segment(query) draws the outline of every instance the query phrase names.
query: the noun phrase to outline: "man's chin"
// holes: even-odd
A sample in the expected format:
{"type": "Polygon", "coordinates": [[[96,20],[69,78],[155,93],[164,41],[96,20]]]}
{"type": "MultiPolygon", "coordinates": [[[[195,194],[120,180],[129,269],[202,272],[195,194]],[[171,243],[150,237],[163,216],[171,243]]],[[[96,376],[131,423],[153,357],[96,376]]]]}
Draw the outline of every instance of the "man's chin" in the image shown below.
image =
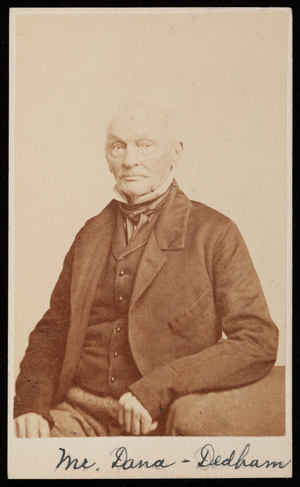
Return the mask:
{"type": "Polygon", "coordinates": [[[122,181],[120,188],[125,195],[131,200],[129,201],[133,201],[137,198],[143,195],[150,193],[151,189],[145,180],[127,180],[126,182],[122,181]]]}

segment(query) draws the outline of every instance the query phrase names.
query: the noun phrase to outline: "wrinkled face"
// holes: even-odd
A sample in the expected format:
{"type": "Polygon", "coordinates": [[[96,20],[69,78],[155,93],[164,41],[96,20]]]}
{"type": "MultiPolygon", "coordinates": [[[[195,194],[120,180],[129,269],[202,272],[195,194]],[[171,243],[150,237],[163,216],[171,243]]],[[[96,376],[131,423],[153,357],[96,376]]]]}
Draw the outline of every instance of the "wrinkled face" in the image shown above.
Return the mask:
{"type": "Polygon", "coordinates": [[[106,157],[108,161],[110,170],[114,175],[119,189],[125,193],[130,201],[134,202],[137,197],[151,192],[158,188],[168,176],[172,166],[177,165],[181,151],[181,144],[175,141],[172,132],[168,127],[162,112],[149,112],[142,110],[134,112],[126,112],[119,114],[112,119],[108,127],[106,145],[106,157]]]}

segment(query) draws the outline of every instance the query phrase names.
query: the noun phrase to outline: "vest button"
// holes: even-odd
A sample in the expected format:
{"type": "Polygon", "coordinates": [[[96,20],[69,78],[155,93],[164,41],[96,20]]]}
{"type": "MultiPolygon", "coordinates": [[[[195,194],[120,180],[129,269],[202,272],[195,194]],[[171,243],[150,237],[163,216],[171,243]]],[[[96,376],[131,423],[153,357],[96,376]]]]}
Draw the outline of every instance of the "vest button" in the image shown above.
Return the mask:
{"type": "Polygon", "coordinates": [[[119,327],[117,327],[117,332],[120,332],[121,330],[121,328],[119,327]]]}
{"type": "Polygon", "coordinates": [[[115,380],[115,378],[113,377],[111,377],[111,382],[114,382],[115,380]]]}
{"type": "Polygon", "coordinates": [[[119,300],[122,301],[123,299],[122,295],[121,297],[120,295],[119,300]]]}
{"type": "Polygon", "coordinates": [[[125,272],[123,269],[122,271],[120,271],[119,275],[122,276],[124,276],[125,272]]]}

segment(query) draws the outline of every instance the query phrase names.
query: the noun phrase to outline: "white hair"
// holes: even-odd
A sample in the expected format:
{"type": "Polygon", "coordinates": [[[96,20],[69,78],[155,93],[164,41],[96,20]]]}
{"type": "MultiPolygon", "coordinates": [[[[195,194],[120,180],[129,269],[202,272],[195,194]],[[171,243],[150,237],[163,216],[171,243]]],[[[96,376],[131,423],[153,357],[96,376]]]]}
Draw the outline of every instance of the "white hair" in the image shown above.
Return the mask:
{"type": "Polygon", "coordinates": [[[125,104],[119,104],[111,117],[109,121],[106,135],[108,135],[110,124],[117,118],[128,117],[132,119],[133,116],[137,114],[146,116],[151,118],[160,115],[162,119],[163,124],[163,128],[169,133],[170,137],[173,142],[177,143],[181,142],[181,136],[179,128],[178,118],[175,114],[173,109],[165,105],[158,105],[154,103],[136,102],[135,103],[125,104]]]}

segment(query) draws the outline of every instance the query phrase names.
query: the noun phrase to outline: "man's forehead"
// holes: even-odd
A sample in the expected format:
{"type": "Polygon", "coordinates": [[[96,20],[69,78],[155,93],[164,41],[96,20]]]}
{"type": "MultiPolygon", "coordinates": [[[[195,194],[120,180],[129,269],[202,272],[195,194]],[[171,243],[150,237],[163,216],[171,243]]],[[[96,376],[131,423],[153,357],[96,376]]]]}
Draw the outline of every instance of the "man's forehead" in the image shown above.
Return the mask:
{"type": "Polygon", "coordinates": [[[117,113],[112,117],[109,123],[107,134],[117,134],[125,132],[132,135],[152,134],[152,135],[166,131],[168,127],[163,113],[157,110],[135,109],[137,110],[124,110],[117,113]]]}

